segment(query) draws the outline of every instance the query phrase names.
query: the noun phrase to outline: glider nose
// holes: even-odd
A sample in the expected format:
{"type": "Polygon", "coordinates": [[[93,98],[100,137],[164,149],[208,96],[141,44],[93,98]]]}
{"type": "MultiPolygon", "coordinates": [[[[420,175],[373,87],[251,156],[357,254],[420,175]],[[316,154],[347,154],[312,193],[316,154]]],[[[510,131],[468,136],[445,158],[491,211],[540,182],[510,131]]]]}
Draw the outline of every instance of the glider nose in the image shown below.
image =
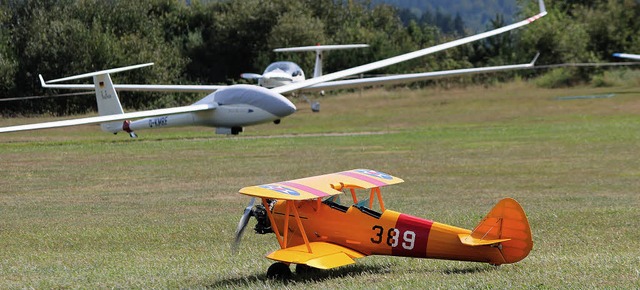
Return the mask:
{"type": "Polygon", "coordinates": [[[288,99],[280,94],[281,98],[279,98],[280,102],[281,103],[277,106],[279,107],[274,110],[274,115],[275,115],[281,118],[284,117],[288,116],[294,113],[297,109],[295,105],[288,99]]]}
{"type": "Polygon", "coordinates": [[[265,111],[278,118],[286,117],[292,114],[296,111],[295,105],[288,99],[282,95],[266,88],[252,85],[235,85],[216,91],[214,101],[220,104],[228,105],[235,104],[245,104],[257,107],[265,111]]]}

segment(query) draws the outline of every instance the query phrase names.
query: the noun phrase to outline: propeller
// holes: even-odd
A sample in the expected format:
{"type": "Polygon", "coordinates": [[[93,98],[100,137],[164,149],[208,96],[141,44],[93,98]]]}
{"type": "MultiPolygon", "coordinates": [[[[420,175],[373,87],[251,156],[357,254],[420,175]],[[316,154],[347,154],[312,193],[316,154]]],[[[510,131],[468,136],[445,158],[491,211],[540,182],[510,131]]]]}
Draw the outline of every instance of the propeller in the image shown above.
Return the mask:
{"type": "Polygon", "coordinates": [[[238,246],[242,237],[244,231],[246,227],[251,216],[253,216],[253,207],[256,198],[255,197],[250,200],[250,201],[248,205],[244,210],[244,212],[239,222],[235,232],[235,237],[234,242],[232,245],[232,251],[233,253],[237,253],[238,246]]]}

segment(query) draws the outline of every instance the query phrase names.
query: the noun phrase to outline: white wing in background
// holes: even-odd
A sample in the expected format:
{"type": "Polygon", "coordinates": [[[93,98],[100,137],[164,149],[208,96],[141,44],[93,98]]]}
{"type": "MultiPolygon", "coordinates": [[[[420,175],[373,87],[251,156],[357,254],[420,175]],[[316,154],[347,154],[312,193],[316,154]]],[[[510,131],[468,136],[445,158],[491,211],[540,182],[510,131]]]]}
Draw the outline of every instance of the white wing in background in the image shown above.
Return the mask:
{"type": "Polygon", "coordinates": [[[338,89],[343,89],[392,84],[407,83],[418,81],[470,74],[485,73],[510,70],[526,69],[534,67],[535,62],[540,54],[535,56],[532,62],[524,64],[498,66],[440,71],[432,72],[394,75],[379,77],[373,77],[367,78],[332,81],[318,84],[302,89],[303,92],[314,91],[338,89]]]}
{"type": "Polygon", "coordinates": [[[211,110],[217,108],[217,104],[203,104],[199,105],[193,105],[178,107],[152,110],[135,112],[120,114],[83,118],[34,124],[20,125],[0,128],[0,133],[52,128],[65,127],[70,126],[101,123],[115,121],[121,121],[129,119],[141,118],[165,115],[211,110]]]}
{"type": "Polygon", "coordinates": [[[313,78],[300,82],[298,82],[274,88],[272,90],[278,93],[282,94],[295,91],[318,84],[330,81],[341,79],[352,75],[356,75],[402,62],[433,53],[496,35],[527,25],[544,16],[547,14],[543,0],[539,0],[540,13],[537,14],[527,19],[504,27],[460,39],[431,47],[382,60],[349,69],[344,70],[313,78]]]}
{"type": "MultiPolygon", "coordinates": [[[[182,92],[205,93],[210,93],[225,87],[224,85],[160,85],[138,84],[114,84],[113,87],[118,91],[142,91],[147,92],[151,91],[166,92],[182,92]]],[[[39,75],[41,86],[48,89],[61,89],[84,90],[95,90],[95,84],[51,84],[52,81],[44,81],[43,77],[39,75]]]]}
{"type": "Polygon", "coordinates": [[[636,54],[618,53],[614,53],[613,56],[621,58],[625,58],[635,60],[640,60],[640,55],[636,54]]]}

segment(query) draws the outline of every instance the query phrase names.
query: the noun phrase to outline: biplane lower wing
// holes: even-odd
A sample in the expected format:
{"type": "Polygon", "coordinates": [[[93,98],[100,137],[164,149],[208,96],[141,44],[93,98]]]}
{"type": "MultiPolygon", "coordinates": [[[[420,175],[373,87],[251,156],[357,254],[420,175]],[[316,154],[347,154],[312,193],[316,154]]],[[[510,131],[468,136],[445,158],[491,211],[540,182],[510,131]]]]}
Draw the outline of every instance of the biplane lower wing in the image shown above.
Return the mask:
{"type": "Polygon", "coordinates": [[[329,269],[355,263],[354,259],[367,256],[351,249],[334,244],[325,242],[311,242],[310,244],[311,250],[311,254],[308,250],[307,246],[304,244],[275,251],[268,255],[267,258],[277,261],[288,263],[301,264],[320,269],[329,269]]]}

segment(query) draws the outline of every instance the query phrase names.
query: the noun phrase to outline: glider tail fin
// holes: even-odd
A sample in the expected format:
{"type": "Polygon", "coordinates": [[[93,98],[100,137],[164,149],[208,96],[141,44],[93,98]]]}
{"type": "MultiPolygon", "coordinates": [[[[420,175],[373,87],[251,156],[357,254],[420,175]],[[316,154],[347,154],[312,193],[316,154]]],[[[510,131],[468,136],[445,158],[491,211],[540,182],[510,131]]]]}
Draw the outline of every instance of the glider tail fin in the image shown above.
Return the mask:
{"type": "MultiPolygon", "coordinates": [[[[64,81],[93,77],[95,89],[98,111],[100,116],[120,114],[124,113],[119,99],[110,76],[111,73],[113,73],[135,69],[153,65],[153,63],[142,64],[117,68],[78,75],[52,80],[45,82],[40,75],[41,84],[44,86],[51,83],[66,82],[64,81]]],[[[118,121],[119,122],[113,122],[101,123],[102,130],[106,132],[116,133],[122,130],[127,131],[133,138],[136,134],[127,129],[129,128],[127,122],[123,123],[118,121]]]]}
{"type": "MultiPolygon", "coordinates": [[[[113,83],[109,74],[102,74],[93,76],[98,110],[99,115],[102,116],[120,114],[124,113],[118,96],[113,85],[113,83]]],[[[102,130],[106,132],[117,133],[123,129],[122,121],[115,122],[101,123],[102,130]]]]}
{"type": "Polygon", "coordinates": [[[515,199],[507,198],[500,200],[494,207],[472,232],[472,233],[464,238],[460,237],[462,242],[467,245],[473,246],[490,245],[497,245],[503,255],[504,263],[515,263],[525,258],[529,253],[533,247],[533,243],[529,224],[525,212],[515,199]]]}

